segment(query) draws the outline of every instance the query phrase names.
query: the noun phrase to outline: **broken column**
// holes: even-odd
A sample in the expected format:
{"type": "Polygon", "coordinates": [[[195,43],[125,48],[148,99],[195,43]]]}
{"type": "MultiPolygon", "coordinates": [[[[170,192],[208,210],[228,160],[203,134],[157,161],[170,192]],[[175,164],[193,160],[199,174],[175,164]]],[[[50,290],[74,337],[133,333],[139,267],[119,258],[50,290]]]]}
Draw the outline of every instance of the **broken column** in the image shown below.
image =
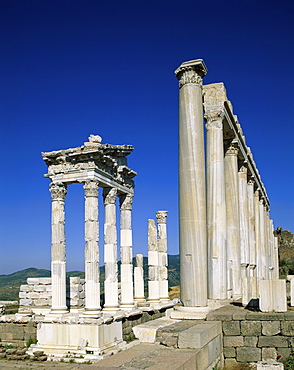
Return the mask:
{"type": "Polygon", "coordinates": [[[202,88],[202,78],[207,74],[207,69],[202,59],[198,59],[182,63],[180,67],[174,72],[179,81],[179,200],[180,257],[181,283],[181,300],[186,307],[207,306],[207,254],[206,231],[206,201],[205,178],[204,146],[202,88]]]}
{"type": "Polygon", "coordinates": [[[134,306],[133,287],[133,276],[132,253],[132,225],[131,221],[132,211],[132,203],[133,199],[132,195],[128,194],[120,195],[120,242],[121,246],[120,250],[121,258],[121,300],[120,304],[121,308],[131,308],[134,306]]]}
{"type": "Polygon", "coordinates": [[[100,302],[100,285],[99,262],[99,252],[98,241],[99,237],[98,214],[98,195],[99,183],[96,181],[86,181],[84,185],[85,199],[85,244],[86,242],[85,251],[85,314],[95,315],[99,314],[101,309],[100,302]]]}
{"type": "Polygon", "coordinates": [[[116,218],[116,204],[117,188],[104,188],[103,193],[105,209],[104,234],[104,251],[105,273],[104,292],[105,298],[104,311],[115,311],[119,308],[118,301],[118,282],[117,259],[117,241],[116,218]]]}
{"type": "Polygon", "coordinates": [[[159,279],[159,257],[158,250],[157,235],[157,231],[155,223],[153,219],[149,219],[148,222],[148,273],[149,277],[148,284],[148,300],[151,305],[158,305],[160,302],[159,279]]]}
{"type": "Polygon", "coordinates": [[[52,300],[51,313],[58,314],[62,314],[67,312],[66,299],[66,256],[65,233],[65,229],[64,225],[65,223],[64,202],[67,191],[66,185],[62,183],[50,183],[50,191],[52,199],[52,239],[51,258],[52,294],[52,300]]]}
{"type": "Polygon", "coordinates": [[[158,211],[156,214],[158,230],[158,241],[157,239],[158,246],[159,268],[159,297],[161,302],[169,302],[168,289],[168,271],[167,264],[168,266],[167,243],[167,226],[166,224],[168,212],[166,211],[158,211]]]}
{"type": "Polygon", "coordinates": [[[143,255],[141,254],[137,254],[136,257],[136,266],[134,269],[134,301],[137,303],[141,303],[145,302],[144,287],[144,281],[143,260],[143,255]]]}

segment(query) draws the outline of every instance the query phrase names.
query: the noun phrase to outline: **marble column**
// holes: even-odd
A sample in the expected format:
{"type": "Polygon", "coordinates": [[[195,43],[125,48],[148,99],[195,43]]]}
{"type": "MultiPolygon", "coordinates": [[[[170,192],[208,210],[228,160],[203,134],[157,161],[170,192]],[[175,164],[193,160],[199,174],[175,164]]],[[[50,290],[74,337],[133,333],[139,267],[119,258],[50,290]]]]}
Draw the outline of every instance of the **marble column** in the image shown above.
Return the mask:
{"type": "Polygon", "coordinates": [[[258,188],[254,193],[254,212],[255,232],[255,236],[256,256],[256,275],[260,280],[261,274],[261,270],[260,272],[261,267],[260,254],[260,223],[259,204],[259,199],[260,193],[258,188]]]}
{"type": "Polygon", "coordinates": [[[136,257],[136,266],[134,269],[134,296],[134,301],[137,303],[143,303],[147,300],[145,300],[144,289],[144,281],[143,260],[143,255],[141,254],[137,254],[136,257]]]}
{"type": "Polygon", "coordinates": [[[207,152],[206,156],[207,180],[207,234],[208,256],[208,297],[211,299],[227,299],[227,263],[226,240],[226,210],[225,187],[224,165],[223,130],[223,121],[224,113],[221,111],[211,111],[205,113],[207,134],[207,152]]]}
{"type": "Polygon", "coordinates": [[[103,194],[105,210],[104,233],[104,251],[105,273],[104,292],[105,298],[104,311],[115,311],[119,308],[118,301],[118,281],[117,258],[117,240],[116,217],[116,204],[117,188],[103,188],[103,194]]]}
{"type": "Polygon", "coordinates": [[[65,221],[64,202],[67,191],[67,186],[62,183],[50,183],[50,191],[52,199],[52,238],[51,261],[52,294],[52,300],[51,313],[56,314],[62,314],[67,312],[66,299],[66,255],[65,232],[65,226],[64,228],[65,221]]]}
{"type": "Polygon", "coordinates": [[[226,148],[225,159],[225,178],[226,200],[226,219],[227,229],[226,233],[227,243],[227,254],[229,277],[231,277],[229,286],[232,291],[232,298],[237,299],[241,298],[242,292],[241,288],[240,249],[240,232],[239,209],[239,200],[238,177],[238,142],[234,141],[226,148]]]}
{"type": "Polygon", "coordinates": [[[267,206],[266,204],[264,207],[264,236],[265,256],[265,279],[269,279],[269,266],[270,268],[269,259],[269,218],[267,206]]]}
{"type": "Polygon", "coordinates": [[[240,240],[241,262],[241,278],[244,278],[248,276],[247,272],[247,268],[249,265],[249,242],[248,219],[248,203],[247,180],[247,168],[243,165],[239,170],[238,174],[239,180],[239,198],[240,220],[240,240]]]}
{"type": "Polygon", "coordinates": [[[99,248],[98,244],[99,236],[98,213],[98,195],[99,183],[96,181],[89,180],[84,183],[85,203],[85,314],[95,315],[99,314],[101,309],[100,302],[100,285],[99,262],[99,248]]]}
{"type": "Polygon", "coordinates": [[[125,194],[120,196],[120,237],[121,273],[121,300],[120,304],[121,308],[131,309],[134,305],[134,298],[133,275],[132,252],[132,208],[133,196],[130,194],[125,194]]]}
{"type": "Polygon", "coordinates": [[[148,222],[148,273],[149,277],[148,284],[148,300],[151,305],[157,305],[160,303],[159,280],[159,258],[157,238],[157,229],[155,223],[153,219],[149,219],[148,222]]]}
{"type": "Polygon", "coordinates": [[[207,306],[207,249],[206,226],[206,201],[205,178],[204,145],[203,109],[202,98],[202,78],[206,75],[207,70],[203,60],[199,59],[182,63],[175,73],[179,81],[180,90],[179,95],[179,218],[180,252],[181,290],[181,300],[185,307],[207,306]]]}
{"type": "Polygon", "coordinates": [[[278,237],[274,235],[274,268],[274,279],[279,279],[279,260],[278,243],[278,237]]]}
{"type": "Polygon", "coordinates": [[[158,211],[156,214],[157,223],[158,227],[158,241],[157,239],[158,247],[159,269],[159,296],[161,302],[169,302],[168,289],[168,270],[167,265],[168,267],[167,243],[167,219],[168,211],[158,211]]]}
{"type": "Polygon", "coordinates": [[[260,276],[257,276],[261,279],[267,279],[266,274],[267,263],[266,261],[267,259],[265,245],[265,225],[264,206],[263,199],[260,199],[259,203],[260,227],[260,241],[259,239],[260,245],[259,252],[260,260],[259,258],[260,264],[260,276]]]}
{"type": "Polygon", "coordinates": [[[248,182],[247,186],[248,194],[248,220],[249,242],[249,276],[252,277],[256,277],[256,248],[255,227],[255,216],[254,189],[254,182],[251,178],[248,182]]]}

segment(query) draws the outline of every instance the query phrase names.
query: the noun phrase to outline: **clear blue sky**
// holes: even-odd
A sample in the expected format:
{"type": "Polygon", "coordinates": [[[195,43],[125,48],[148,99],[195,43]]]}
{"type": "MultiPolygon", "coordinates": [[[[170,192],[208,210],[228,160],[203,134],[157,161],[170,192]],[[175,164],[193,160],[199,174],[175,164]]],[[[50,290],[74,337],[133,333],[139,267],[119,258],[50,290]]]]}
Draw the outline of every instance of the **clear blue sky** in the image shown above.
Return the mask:
{"type": "MultiPolygon", "coordinates": [[[[294,119],[293,110],[294,92],[294,4],[293,0],[265,1],[196,1],[150,0],[146,1],[55,0],[0,0],[0,88],[1,156],[0,275],[31,267],[50,268],[50,207],[49,180],[43,177],[47,170],[39,152],[81,146],[91,133],[102,135],[103,143],[118,144],[131,144],[136,148],[129,158],[129,166],[138,172],[133,209],[134,253],[147,253],[147,219],[155,217],[156,210],[168,210],[168,241],[170,254],[178,253],[177,168],[178,84],[173,72],[185,60],[203,58],[209,70],[204,83],[223,82],[253,153],[271,202],[271,215],[276,226],[294,231],[294,189],[293,185],[294,119]]],[[[66,206],[68,270],[83,269],[83,186],[73,185],[69,187],[66,206]]]]}

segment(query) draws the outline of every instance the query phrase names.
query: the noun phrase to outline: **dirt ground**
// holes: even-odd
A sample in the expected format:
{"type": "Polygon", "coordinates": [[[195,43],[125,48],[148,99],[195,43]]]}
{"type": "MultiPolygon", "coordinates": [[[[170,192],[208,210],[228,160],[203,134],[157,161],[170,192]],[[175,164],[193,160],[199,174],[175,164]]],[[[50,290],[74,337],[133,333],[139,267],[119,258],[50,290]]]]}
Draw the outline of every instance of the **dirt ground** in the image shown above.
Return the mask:
{"type": "Polygon", "coordinates": [[[0,359],[0,370],[9,370],[13,369],[22,370],[33,370],[37,369],[50,370],[92,370],[96,368],[95,364],[87,364],[69,363],[53,362],[45,361],[47,362],[25,361],[20,361],[8,360],[0,359]]]}

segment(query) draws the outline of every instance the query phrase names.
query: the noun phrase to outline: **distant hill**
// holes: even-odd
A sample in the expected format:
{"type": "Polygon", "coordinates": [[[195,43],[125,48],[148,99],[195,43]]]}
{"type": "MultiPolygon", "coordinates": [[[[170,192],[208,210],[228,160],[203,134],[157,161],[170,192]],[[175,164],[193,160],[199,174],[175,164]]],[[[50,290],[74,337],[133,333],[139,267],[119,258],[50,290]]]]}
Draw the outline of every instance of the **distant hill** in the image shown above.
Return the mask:
{"type": "MultiPolygon", "coordinates": [[[[0,275],[0,300],[18,300],[19,286],[26,283],[28,277],[50,277],[51,275],[50,270],[33,268],[30,268],[6,275],[0,275]]],[[[179,255],[169,255],[168,258],[169,264],[168,268],[169,276],[169,286],[174,286],[180,284],[179,269],[179,255]]],[[[148,261],[147,257],[143,257],[143,262],[144,275],[145,283],[145,288],[147,292],[148,270],[148,261]]],[[[67,277],[77,276],[83,278],[84,278],[84,272],[80,271],[71,271],[67,273],[67,277]]],[[[105,273],[105,269],[103,265],[100,269],[100,276],[102,284],[101,289],[101,293],[103,293],[103,284],[105,273]]],[[[120,261],[118,262],[119,270],[119,276],[120,274],[120,261]]],[[[135,264],[135,256],[133,259],[133,264],[135,264]]]]}
{"type": "Polygon", "coordinates": [[[294,275],[294,234],[292,233],[288,230],[284,230],[280,227],[278,227],[276,231],[275,229],[274,235],[278,237],[279,256],[280,274],[280,278],[284,278],[288,275],[294,275]]]}

